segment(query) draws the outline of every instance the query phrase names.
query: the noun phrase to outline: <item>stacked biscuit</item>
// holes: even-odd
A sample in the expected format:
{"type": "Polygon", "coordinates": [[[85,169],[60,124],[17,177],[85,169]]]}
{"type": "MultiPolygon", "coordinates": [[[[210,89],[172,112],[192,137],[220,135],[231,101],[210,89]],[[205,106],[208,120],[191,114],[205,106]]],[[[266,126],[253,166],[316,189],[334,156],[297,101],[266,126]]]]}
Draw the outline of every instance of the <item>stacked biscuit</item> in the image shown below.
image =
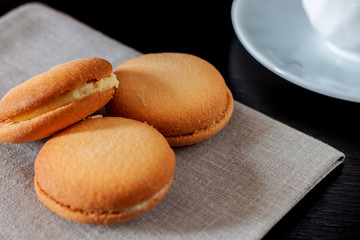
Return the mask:
{"type": "Polygon", "coordinates": [[[68,219],[80,222],[96,224],[110,224],[129,220],[146,212],[161,201],[171,186],[175,164],[175,154],[170,146],[183,146],[197,143],[209,138],[221,130],[230,119],[233,109],[233,98],[220,73],[209,63],[202,59],[189,54],[171,53],[141,55],[121,65],[113,72],[111,64],[105,60],[97,58],[80,59],[56,66],[48,71],[38,75],[9,91],[0,101],[0,142],[9,143],[23,143],[43,138],[58,132],[41,149],[35,161],[35,173],[34,186],[39,199],[54,212],[68,219]],[[85,120],[80,121],[106,105],[107,117],[90,117],[85,120]]]}

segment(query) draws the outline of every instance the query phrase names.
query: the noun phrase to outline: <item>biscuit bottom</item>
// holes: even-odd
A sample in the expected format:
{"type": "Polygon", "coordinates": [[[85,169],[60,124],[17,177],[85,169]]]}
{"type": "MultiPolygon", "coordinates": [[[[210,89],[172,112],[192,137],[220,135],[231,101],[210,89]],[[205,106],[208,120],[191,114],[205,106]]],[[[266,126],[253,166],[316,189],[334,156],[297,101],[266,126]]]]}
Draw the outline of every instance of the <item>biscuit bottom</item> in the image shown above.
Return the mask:
{"type": "Polygon", "coordinates": [[[196,130],[190,133],[180,135],[170,136],[165,136],[165,137],[171,146],[182,146],[194,144],[207,139],[219,132],[220,130],[224,128],[231,118],[234,106],[234,103],[232,95],[229,89],[228,88],[227,101],[227,106],[225,111],[221,113],[217,119],[215,119],[211,125],[206,127],[202,129],[196,130]]]}
{"type": "Polygon", "coordinates": [[[43,190],[35,176],[34,183],[35,189],[38,196],[41,201],[50,209],[59,215],[70,220],[84,223],[93,224],[106,225],[118,223],[126,221],[141,215],[149,210],[155,206],[161,201],[168,191],[171,185],[172,180],[166,185],[150,199],[136,205],[132,207],[116,210],[88,210],[84,209],[74,208],[69,205],[60,202],[43,190]]]}
{"type": "Polygon", "coordinates": [[[66,105],[75,101],[77,101],[97,92],[101,91],[115,87],[118,87],[119,82],[118,81],[115,74],[112,73],[107,77],[99,80],[89,81],[81,87],[68,92],[58,97],[52,101],[30,110],[10,118],[9,120],[14,123],[18,123],[24,121],[29,120],[36,117],[48,112],[52,111],[58,108],[66,105]]]}

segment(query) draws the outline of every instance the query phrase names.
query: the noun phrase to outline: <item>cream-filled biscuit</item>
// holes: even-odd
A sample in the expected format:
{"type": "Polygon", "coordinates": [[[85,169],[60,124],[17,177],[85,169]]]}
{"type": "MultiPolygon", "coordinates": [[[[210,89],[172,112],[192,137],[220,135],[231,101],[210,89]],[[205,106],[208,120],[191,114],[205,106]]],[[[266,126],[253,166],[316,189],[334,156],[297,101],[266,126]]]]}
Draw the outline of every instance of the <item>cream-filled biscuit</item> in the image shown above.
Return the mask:
{"type": "Polygon", "coordinates": [[[172,182],[175,165],[175,154],[164,137],[151,126],[134,120],[116,117],[102,117],[98,118],[90,118],[74,125],[55,135],[42,147],[35,161],[35,174],[34,183],[36,192],[40,200],[50,209],[61,216],[71,220],[84,223],[106,225],[125,221],[141,215],[158,204],[168,191],[172,182]]]}
{"type": "Polygon", "coordinates": [[[113,116],[120,116],[134,119],[145,122],[153,126],[163,134],[172,146],[190,145],[209,138],[221,130],[227,123],[232,115],[233,107],[233,97],[223,78],[216,68],[208,62],[198,57],[189,54],[175,53],[146,54],[132,59],[119,66],[114,72],[119,80],[119,88],[115,90],[114,96],[107,106],[108,113],[113,116]]]}
{"type": "Polygon", "coordinates": [[[34,77],[9,91],[0,101],[0,142],[11,143],[21,143],[39,139],[50,135],[82,119],[105,105],[110,99],[113,93],[113,89],[118,86],[118,81],[116,77],[112,72],[112,67],[110,63],[103,59],[95,58],[88,58],[71,61],[54,67],[48,71],[34,77]]]}

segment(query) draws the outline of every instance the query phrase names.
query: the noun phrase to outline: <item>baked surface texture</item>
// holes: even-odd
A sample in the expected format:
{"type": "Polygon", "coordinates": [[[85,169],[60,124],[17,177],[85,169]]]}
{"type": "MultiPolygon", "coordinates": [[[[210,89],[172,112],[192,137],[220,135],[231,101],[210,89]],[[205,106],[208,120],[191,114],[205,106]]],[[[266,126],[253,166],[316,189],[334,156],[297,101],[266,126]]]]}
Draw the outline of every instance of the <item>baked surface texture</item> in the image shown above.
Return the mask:
{"type": "Polygon", "coordinates": [[[8,92],[0,101],[0,142],[13,143],[21,143],[36,140],[50,135],[84,118],[104,106],[110,99],[113,93],[113,88],[96,92],[90,95],[27,120],[16,122],[11,121],[11,118],[42,106],[56,99],[60,96],[72,90],[79,88],[90,81],[98,80],[107,76],[112,73],[112,67],[110,63],[105,60],[97,58],[87,58],[85,59],[79,59],[55,66],[48,71],[40,74],[19,85],[8,92]]]}
{"type": "Polygon", "coordinates": [[[45,205],[58,214],[68,219],[80,222],[105,225],[125,221],[142,214],[152,208],[164,197],[171,185],[175,164],[175,155],[164,137],[156,130],[145,123],[123,118],[104,117],[89,119],[76,124],[51,138],[41,149],[35,162],[35,174],[34,185],[39,198],[45,205]]]}
{"type": "Polygon", "coordinates": [[[134,119],[148,123],[160,131],[168,140],[171,146],[189,145],[207,139],[222,129],[230,119],[233,109],[233,97],[223,78],[216,68],[206,61],[193,55],[180,53],[153,53],[136,57],[121,65],[114,71],[120,83],[107,107],[109,114],[113,116],[120,116],[134,119]]]}

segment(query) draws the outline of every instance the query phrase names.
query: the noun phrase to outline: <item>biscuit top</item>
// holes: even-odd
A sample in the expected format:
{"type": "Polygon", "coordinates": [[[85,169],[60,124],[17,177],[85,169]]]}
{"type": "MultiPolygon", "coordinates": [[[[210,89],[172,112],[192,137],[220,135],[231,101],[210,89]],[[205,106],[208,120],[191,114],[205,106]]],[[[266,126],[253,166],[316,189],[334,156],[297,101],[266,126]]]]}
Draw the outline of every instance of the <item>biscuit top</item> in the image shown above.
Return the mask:
{"type": "Polygon", "coordinates": [[[19,85],[8,92],[0,101],[0,120],[4,120],[44,104],[52,100],[69,91],[79,88],[89,81],[97,80],[109,76],[112,72],[112,67],[110,63],[104,59],[94,58],[87,58],[83,59],[79,59],[55,66],[46,72],[40,74],[19,85]]]}
{"type": "Polygon", "coordinates": [[[189,54],[175,53],[161,53],[157,54],[148,54],[137,57],[121,65],[114,71],[119,81],[119,88],[115,90],[113,98],[109,103],[108,108],[111,115],[120,116],[136,119],[140,121],[145,121],[156,128],[166,137],[188,134],[211,125],[227,110],[229,103],[229,99],[228,89],[223,78],[216,68],[206,61],[198,57],[189,54]]]}
{"type": "Polygon", "coordinates": [[[77,124],[56,135],[45,144],[40,151],[35,163],[35,177],[41,188],[49,197],[54,199],[61,204],[76,209],[91,211],[127,211],[138,207],[162,193],[170,185],[175,164],[175,156],[173,151],[169,146],[166,140],[158,131],[146,124],[129,119],[106,117],[102,118],[91,118],[77,124]]]}

